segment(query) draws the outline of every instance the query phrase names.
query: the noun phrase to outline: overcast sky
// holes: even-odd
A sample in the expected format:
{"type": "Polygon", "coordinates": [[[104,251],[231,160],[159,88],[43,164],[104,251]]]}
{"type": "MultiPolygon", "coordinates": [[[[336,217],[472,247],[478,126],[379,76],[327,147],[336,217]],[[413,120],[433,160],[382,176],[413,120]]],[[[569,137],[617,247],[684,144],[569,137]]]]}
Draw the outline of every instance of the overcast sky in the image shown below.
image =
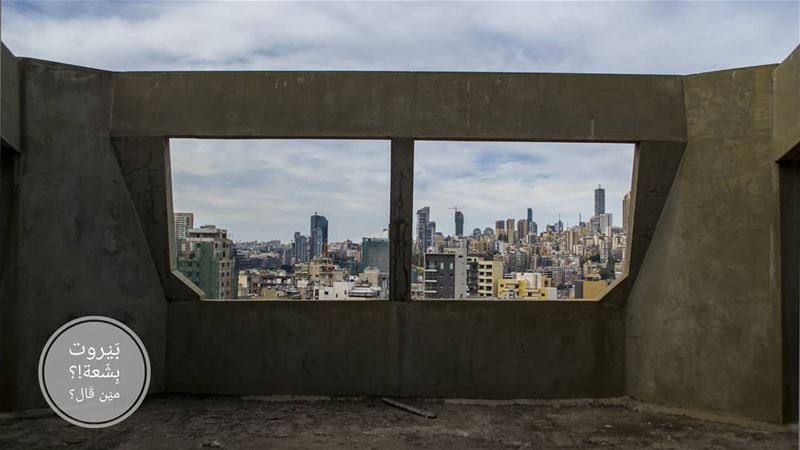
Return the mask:
{"type": "MultiPolygon", "coordinates": [[[[18,55],[113,70],[390,70],[639,73],[684,74],[780,62],[800,41],[800,11],[799,2],[475,2],[467,3],[355,2],[299,3],[231,2],[41,1],[21,2],[3,1],[1,39],[18,55]]],[[[228,228],[235,239],[290,239],[294,231],[308,232],[310,214],[317,210],[329,218],[331,240],[354,239],[379,233],[388,223],[388,141],[210,141],[180,140],[172,142],[175,209],[193,211],[199,224],[211,223],[228,228]]],[[[415,207],[429,205],[441,231],[453,233],[452,206],[465,206],[465,229],[491,227],[495,219],[522,218],[531,206],[540,225],[554,222],[561,212],[564,221],[574,225],[578,214],[591,215],[594,189],[598,183],[606,187],[607,207],[619,225],[620,200],[630,185],[632,150],[630,145],[457,143],[417,143],[415,207]]]]}

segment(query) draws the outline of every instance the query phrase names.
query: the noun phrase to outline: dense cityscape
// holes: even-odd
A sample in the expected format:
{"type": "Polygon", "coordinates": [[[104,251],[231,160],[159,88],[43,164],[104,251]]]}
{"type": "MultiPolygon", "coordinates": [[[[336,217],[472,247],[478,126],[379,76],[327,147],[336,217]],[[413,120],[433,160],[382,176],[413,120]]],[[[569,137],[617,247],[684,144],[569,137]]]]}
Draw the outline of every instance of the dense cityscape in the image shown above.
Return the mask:
{"type": "MultiPolygon", "coordinates": [[[[497,220],[492,227],[464,232],[464,209],[454,205],[455,235],[445,235],[438,231],[429,206],[417,210],[412,272],[412,299],[463,299],[538,300],[597,299],[609,284],[623,273],[630,204],[630,192],[622,200],[622,226],[614,226],[611,213],[606,213],[605,189],[599,186],[594,191],[594,213],[586,222],[579,216],[577,225],[566,227],[560,218],[556,223],[539,226],[535,220],[533,208],[527,208],[526,218],[497,220]]],[[[277,240],[232,242],[226,230],[209,224],[194,228],[194,213],[179,212],[174,215],[177,263],[178,270],[201,289],[208,299],[269,300],[376,300],[388,298],[389,244],[387,229],[379,236],[362,238],[361,243],[350,241],[328,242],[328,219],[316,212],[311,216],[308,236],[296,231],[291,242],[277,240]]]]}

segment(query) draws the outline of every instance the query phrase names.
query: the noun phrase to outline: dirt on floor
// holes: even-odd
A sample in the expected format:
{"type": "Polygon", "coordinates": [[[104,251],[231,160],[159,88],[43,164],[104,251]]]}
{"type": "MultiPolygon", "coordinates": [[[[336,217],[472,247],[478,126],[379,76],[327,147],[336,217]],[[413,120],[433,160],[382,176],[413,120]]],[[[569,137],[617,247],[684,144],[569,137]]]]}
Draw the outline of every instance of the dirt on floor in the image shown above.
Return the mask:
{"type": "Polygon", "coordinates": [[[340,399],[310,398],[180,396],[171,395],[150,398],[126,421],[106,429],[85,429],[71,425],[48,411],[0,415],[0,449],[78,448],[83,449],[267,448],[292,449],[410,449],[506,449],[510,448],[555,449],[606,448],[627,449],[798,449],[797,428],[723,423],[667,414],[624,399],[612,400],[546,401],[525,403],[416,400],[398,399],[404,403],[433,414],[437,418],[427,418],[393,407],[376,398],[340,399]]]}

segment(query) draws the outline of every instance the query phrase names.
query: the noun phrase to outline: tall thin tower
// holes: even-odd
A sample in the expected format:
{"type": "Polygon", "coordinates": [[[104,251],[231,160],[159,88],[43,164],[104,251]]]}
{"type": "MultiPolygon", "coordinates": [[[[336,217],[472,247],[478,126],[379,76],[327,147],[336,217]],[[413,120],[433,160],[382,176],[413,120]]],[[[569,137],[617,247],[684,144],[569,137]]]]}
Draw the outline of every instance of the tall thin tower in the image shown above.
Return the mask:
{"type": "Polygon", "coordinates": [[[326,218],[316,213],[310,218],[310,228],[309,245],[310,259],[312,259],[326,255],[327,251],[328,237],[328,222],[326,218]]]}
{"type": "Polygon", "coordinates": [[[600,184],[594,192],[594,215],[599,216],[605,213],[605,191],[600,184]]]}

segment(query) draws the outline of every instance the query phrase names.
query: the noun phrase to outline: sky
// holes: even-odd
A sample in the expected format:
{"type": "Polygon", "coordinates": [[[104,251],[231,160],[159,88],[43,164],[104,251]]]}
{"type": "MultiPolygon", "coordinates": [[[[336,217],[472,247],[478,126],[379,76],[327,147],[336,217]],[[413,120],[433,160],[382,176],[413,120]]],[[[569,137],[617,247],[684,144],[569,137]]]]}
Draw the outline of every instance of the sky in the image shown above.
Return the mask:
{"type": "MultiPolygon", "coordinates": [[[[780,62],[800,41],[800,1],[585,2],[408,2],[110,1],[5,1],[1,3],[0,38],[15,54],[111,70],[359,70],[632,73],[686,74],[780,62]]],[[[227,228],[235,240],[289,240],[295,231],[308,232],[310,215],[317,211],[329,217],[331,240],[378,235],[388,222],[388,141],[248,141],[172,140],[174,210],[194,212],[198,224],[215,224],[227,228]]],[[[631,145],[594,144],[417,142],[414,208],[429,205],[441,231],[453,233],[453,206],[464,206],[465,229],[491,227],[495,219],[522,218],[531,206],[538,224],[553,223],[561,212],[564,222],[575,224],[579,212],[586,218],[592,212],[593,190],[599,183],[606,187],[607,207],[619,225],[622,194],[629,189],[632,166],[631,145]]]]}

